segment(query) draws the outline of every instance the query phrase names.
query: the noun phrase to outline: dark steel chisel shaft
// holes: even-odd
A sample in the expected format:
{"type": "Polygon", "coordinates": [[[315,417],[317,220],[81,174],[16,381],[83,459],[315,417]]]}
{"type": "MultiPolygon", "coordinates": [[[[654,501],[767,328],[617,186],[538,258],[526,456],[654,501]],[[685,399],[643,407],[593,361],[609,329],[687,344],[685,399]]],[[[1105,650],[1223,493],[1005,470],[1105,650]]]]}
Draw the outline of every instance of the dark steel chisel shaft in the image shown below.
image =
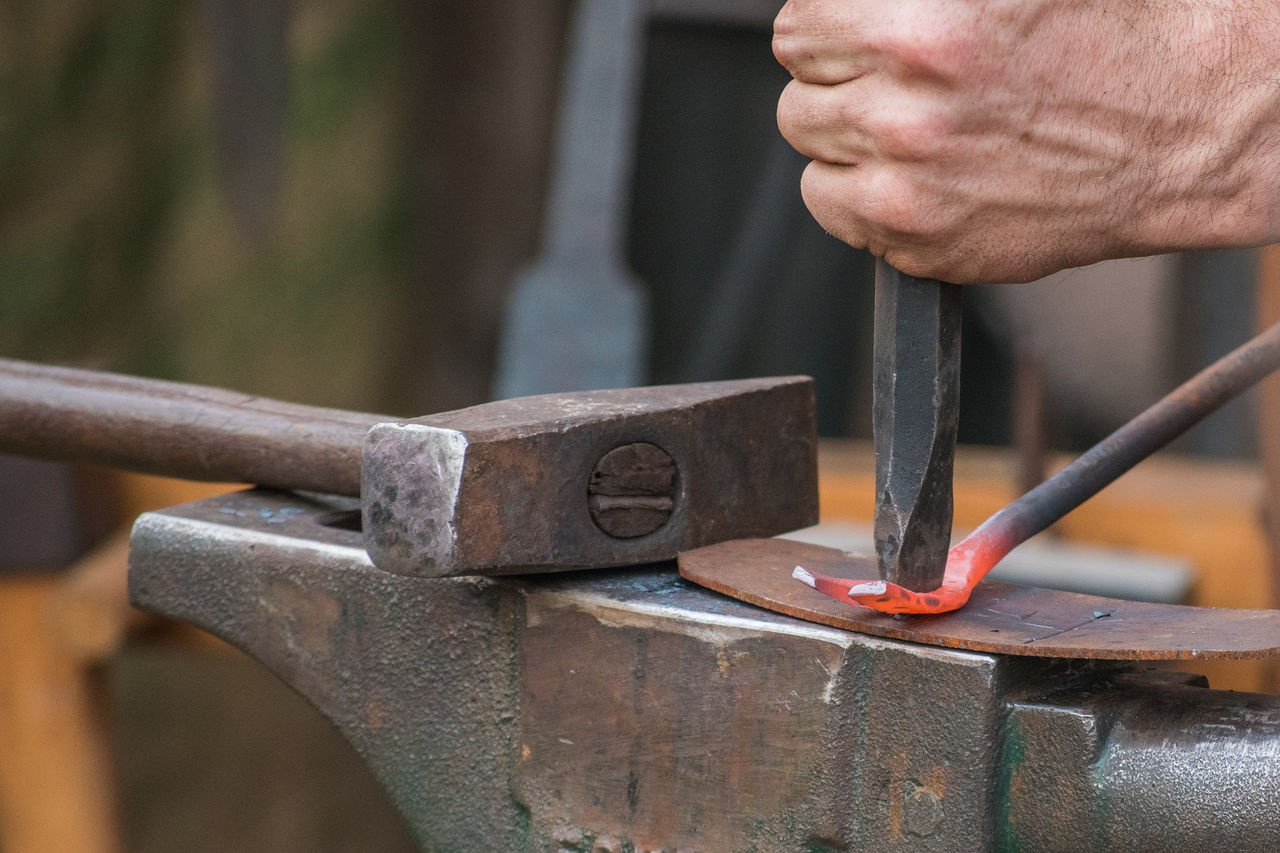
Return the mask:
{"type": "Polygon", "coordinates": [[[932,590],[941,583],[950,537],[953,507],[952,482],[959,402],[961,295],[960,286],[906,275],[881,260],[877,262],[875,290],[873,386],[873,429],[876,458],[876,496],[874,536],[881,577],[912,590],[932,590]]]}

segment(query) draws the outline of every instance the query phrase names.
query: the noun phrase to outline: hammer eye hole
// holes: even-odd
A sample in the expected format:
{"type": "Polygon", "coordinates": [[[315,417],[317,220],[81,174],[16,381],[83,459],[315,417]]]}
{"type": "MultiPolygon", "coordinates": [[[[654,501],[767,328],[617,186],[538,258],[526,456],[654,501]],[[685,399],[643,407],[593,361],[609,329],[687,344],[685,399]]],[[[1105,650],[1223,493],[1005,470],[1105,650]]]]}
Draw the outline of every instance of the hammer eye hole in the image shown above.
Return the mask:
{"type": "Polygon", "coordinates": [[[354,532],[363,532],[361,510],[357,510],[337,511],[321,515],[316,518],[316,522],[323,526],[335,529],[354,532]]]}

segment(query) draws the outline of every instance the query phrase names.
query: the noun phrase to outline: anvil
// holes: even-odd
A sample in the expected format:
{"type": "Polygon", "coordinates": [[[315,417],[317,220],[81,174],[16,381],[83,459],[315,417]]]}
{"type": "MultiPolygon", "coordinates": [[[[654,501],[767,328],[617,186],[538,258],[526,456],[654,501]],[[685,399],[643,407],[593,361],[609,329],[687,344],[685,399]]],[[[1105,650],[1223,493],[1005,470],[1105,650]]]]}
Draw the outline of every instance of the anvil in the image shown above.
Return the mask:
{"type": "Polygon", "coordinates": [[[1198,678],[1120,662],[1030,658],[936,647],[818,625],[743,604],[681,580],[670,566],[526,577],[414,578],[381,571],[370,562],[358,533],[326,523],[357,505],[354,500],[261,491],[235,494],[142,516],[133,535],[129,590],[136,606],[199,625],[251,654],[315,704],[361,752],[426,851],[843,851],[1132,850],[1267,851],[1280,849],[1280,697],[1209,690],[1198,678]]]}

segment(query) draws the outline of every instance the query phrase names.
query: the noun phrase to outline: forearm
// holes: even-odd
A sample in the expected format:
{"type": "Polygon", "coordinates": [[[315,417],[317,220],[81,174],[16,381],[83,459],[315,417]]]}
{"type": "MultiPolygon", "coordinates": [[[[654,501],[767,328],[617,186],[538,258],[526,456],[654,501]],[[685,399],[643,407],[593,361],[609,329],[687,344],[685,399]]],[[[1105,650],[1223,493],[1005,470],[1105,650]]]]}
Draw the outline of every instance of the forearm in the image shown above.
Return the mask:
{"type": "Polygon", "coordinates": [[[1153,188],[1148,215],[1140,223],[1155,250],[1251,246],[1280,240],[1280,7],[1269,1],[1243,0],[1230,3],[1191,6],[1184,35],[1191,67],[1199,69],[1190,81],[1196,88],[1187,108],[1184,127],[1168,134],[1169,146],[1163,153],[1165,178],[1153,188]]]}

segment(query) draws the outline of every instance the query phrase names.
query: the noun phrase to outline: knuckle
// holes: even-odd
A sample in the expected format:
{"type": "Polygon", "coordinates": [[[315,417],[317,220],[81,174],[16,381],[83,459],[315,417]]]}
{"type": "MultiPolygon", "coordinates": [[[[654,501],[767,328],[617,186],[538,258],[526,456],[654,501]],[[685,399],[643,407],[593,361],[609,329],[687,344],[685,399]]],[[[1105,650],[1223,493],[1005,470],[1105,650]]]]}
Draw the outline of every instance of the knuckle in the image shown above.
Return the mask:
{"type": "Polygon", "coordinates": [[[775,32],[772,42],[772,48],[776,61],[795,76],[802,61],[802,54],[797,40],[787,35],[775,32]]]}
{"type": "Polygon", "coordinates": [[[794,143],[794,138],[801,129],[801,122],[800,117],[803,111],[798,101],[799,95],[794,81],[784,87],[779,96],[776,113],[778,127],[784,138],[794,143]]]}
{"type": "Polygon", "coordinates": [[[834,97],[831,91],[793,80],[782,90],[777,107],[777,124],[782,136],[800,152],[814,159],[833,163],[848,164],[856,160],[865,149],[857,105],[844,98],[834,97]]]}
{"type": "Polygon", "coordinates": [[[867,248],[868,230],[862,217],[850,202],[852,196],[843,183],[833,180],[830,172],[817,162],[810,164],[803,172],[801,180],[801,194],[805,204],[814,218],[824,230],[853,247],[859,249],[867,248]]]}
{"type": "Polygon", "coordinates": [[[859,37],[847,31],[841,16],[845,10],[843,3],[826,0],[789,0],[775,18],[773,31],[772,48],[775,58],[794,78],[810,83],[833,84],[845,81],[856,67],[853,58],[859,43],[859,37]]]}
{"type": "Polygon", "coordinates": [[[953,79],[963,71],[967,59],[971,54],[969,38],[963,29],[932,15],[919,15],[895,22],[894,26],[883,29],[875,39],[877,49],[908,73],[932,78],[953,79]]]}
{"type": "Polygon", "coordinates": [[[775,37],[772,45],[775,58],[778,62],[795,80],[813,84],[830,84],[838,82],[844,77],[841,63],[833,62],[828,58],[820,57],[810,40],[799,38],[783,38],[775,37]]]}
{"type": "Polygon", "coordinates": [[[880,170],[878,174],[867,181],[863,198],[867,211],[867,217],[886,233],[914,237],[926,236],[930,230],[929,223],[930,218],[925,194],[918,191],[890,170],[880,170]]]}
{"type": "Polygon", "coordinates": [[[775,39],[793,35],[796,29],[796,4],[793,0],[789,0],[780,9],[773,22],[773,30],[775,39]]]}
{"type": "Polygon", "coordinates": [[[936,158],[941,152],[944,140],[949,131],[946,121],[939,115],[926,111],[914,111],[898,108],[891,111],[885,110],[870,114],[865,119],[868,135],[875,140],[881,152],[892,159],[912,161],[936,158]]]}
{"type": "Polygon", "coordinates": [[[806,60],[812,58],[801,29],[795,1],[791,0],[782,7],[774,21],[772,45],[773,52],[777,61],[795,76],[797,70],[801,68],[806,60]]]}
{"type": "Polygon", "coordinates": [[[848,133],[860,133],[864,135],[868,134],[866,107],[855,97],[844,95],[830,100],[827,106],[831,126],[848,133]]]}

